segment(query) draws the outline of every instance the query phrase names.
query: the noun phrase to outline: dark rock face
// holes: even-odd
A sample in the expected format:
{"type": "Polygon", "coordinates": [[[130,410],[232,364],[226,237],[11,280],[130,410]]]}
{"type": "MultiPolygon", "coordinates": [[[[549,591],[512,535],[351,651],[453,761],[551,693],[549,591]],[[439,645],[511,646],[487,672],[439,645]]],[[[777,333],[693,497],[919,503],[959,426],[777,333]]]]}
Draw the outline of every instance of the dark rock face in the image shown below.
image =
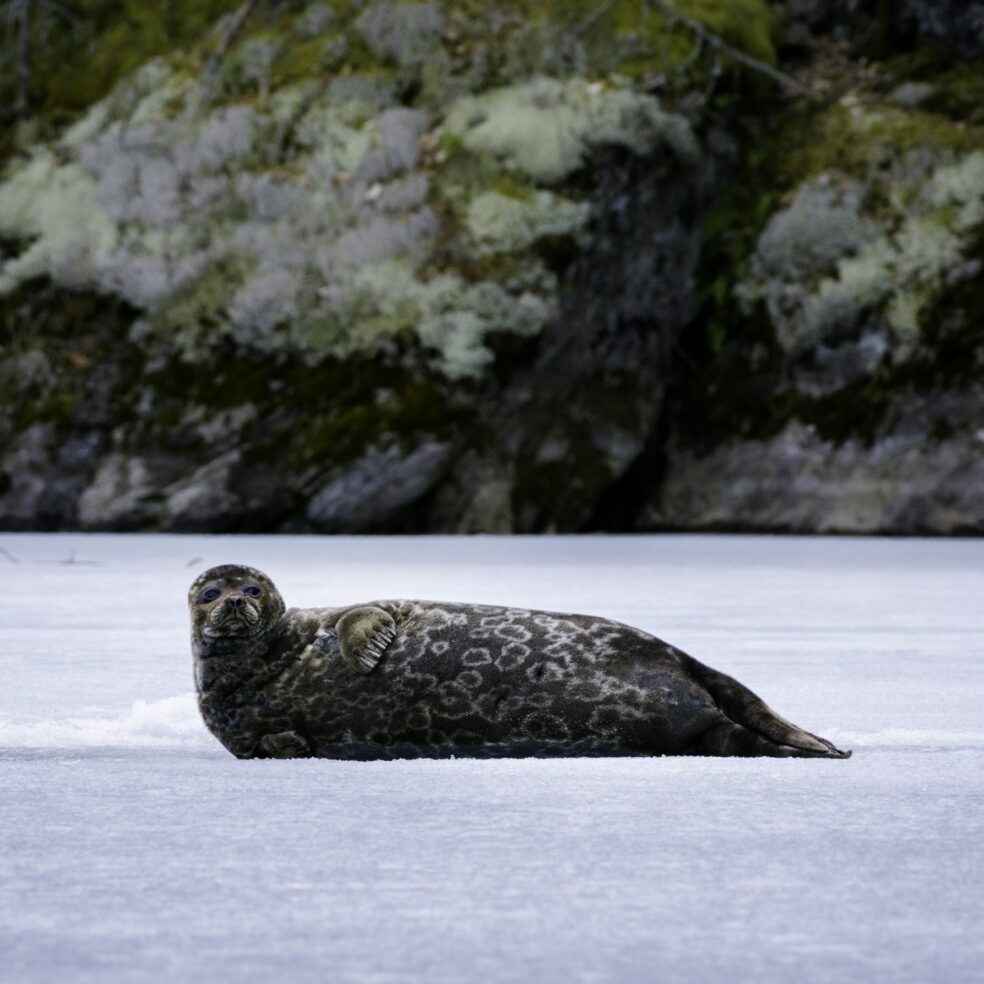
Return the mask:
{"type": "MultiPolygon", "coordinates": [[[[667,441],[647,482],[648,503],[638,521],[645,528],[759,530],[809,532],[968,534],[984,530],[980,460],[984,405],[978,381],[984,364],[984,337],[979,316],[984,222],[984,133],[977,118],[962,109],[974,72],[951,61],[948,69],[916,84],[933,91],[922,98],[898,98],[901,78],[873,70],[870,86],[851,78],[852,88],[839,103],[780,122],[759,153],[776,164],[772,177],[745,171],[736,181],[758,181],[760,199],[748,198],[745,215],[764,204],[764,219],[747,224],[747,236],[729,258],[745,269],[724,301],[704,309],[717,324],[716,351],[694,348],[695,367],[677,373],[667,441]]],[[[842,73],[858,71],[842,61],[842,73]]]]}
{"type": "Polygon", "coordinates": [[[928,46],[937,48],[958,58],[971,59],[984,53],[984,4],[976,0],[896,0],[886,3],[876,0],[786,0],[782,5],[792,23],[805,25],[812,34],[829,35],[853,43],[860,48],[875,45],[884,48],[890,45],[906,47],[928,46]]]}
{"type": "Polygon", "coordinates": [[[800,533],[984,534],[984,430],[981,426],[984,392],[977,388],[964,393],[911,396],[891,407],[883,428],[870,444],[854,436],[839,442],[827,440],[812,426],[792,419],[775,437],[731,440],[702,455],[678,448],[670,452],[667,477],[643,520],[649,527],[683,529],[763,530],[800,533]],[[950,435],[927,440],[927,427],[950,435]]]}
{"type": "Polygon", "coordinates": [[[77,527],[80,500],[108,446],[110,430],[118,423],[112,413],[117,396],[130,382],[131,361],[125,356],[100,357],[101,353],[114,353],[121,326],[131,314],[114,301],[53,291],[48,285],[33,283],[0,305],[0,504],[0,527],[21,530],[52,530],[77,527]],[[79,330],[80,324],[90,328],[85,333],[79,330]]]}
{"type": "Polygon", "coordinates": [[[307,503],[306,516],[316,530],[326,532],[357,532],[385,525],[407,507],[412,505],[439,482],[448,466],[450,447],[446,444],[428,441],[407,453],[395,445],[381,451],[371,451],[352,464],[339,470],[307,503]]]}
{"type": "Polygon", "coordinates": [[[898,29],[904,34],[911,36],[916,42],[936,45],[961,58],[974,58],[984,52],[984,3],[964,0],[943,0],[937,3],[926,0],[907,0],[900,4],[897,16],[898,29]]]}
{"type": "Polygon", "coordinates": [[[457,511],[450,523],[463,530],[494,528],[523,532],[582,529],[589,524],[604,492],[620,479],[641,453],[659,418],[669,369],[668,353],[683,327],[693,318],[696,308],[696,273],[700,241],[697,220],[710,181],[710,165],[684,161],[665,151],[642,158],[603,156],[596,165],[600,179],[595,198],[590,246],[573,260],[565,274],[560,313],[539,338],[538,351],[529,365],[519,368],[488,406],[491,449],[479,463],[464,461],[457,501],[442,500],[438,509],[457,511]],[[499,475],[499,491],[495,521],[472,505],[489,488],[489,475],[499,475]]]}
{"type": "MultiPolygon", "coordinates": [[[[91,396],[66,409],[66,421],[39,423],[20,433],[13,431],[4,464],[9,484],[0,494],[0,526],[124,530],[225,531],[244,529],[335,532],[432,530],[526,532],[589,527],[600,500],[638,458],[659,420],[669,369],[668,351],[696,311],[696,273],[700,250],[699,216],[713,181],[713,163],[693,142],[667,140],[643,154],[612,147],[590,154],[578,171],[588,223],[582,243],[565,235],[544,241],[538,255],[558,284],[556,310],[541,331],[529,339],[504,333],[489,338],[496,365],[481,381],[446,379],[417,355],[322,360],[314,365],[288,352],[259,358],[219,346],[194,361],[147,355],[135,315],[110,350],[111,384],[94,385],[105,369],[92,367],[81,386],[91,396]]],[[[35,402],[45,403],[61,377],[39,354],[35,402]]],[[[64,360],[72,355],[56,345],[52,356],[64,360]]]]}
{"type": "Polygon", "coordinates": [[[2,459],[5,479],[2,497],[3,525],[9,529],[28,530],[36,529],[51,530],[73,526],[77,520],[77,503],[97,458],[100,435],[92,432],[75,433],[66,439],[59,438],[56,428],[51,423],[35,423],[11,440],[2,459]]]}

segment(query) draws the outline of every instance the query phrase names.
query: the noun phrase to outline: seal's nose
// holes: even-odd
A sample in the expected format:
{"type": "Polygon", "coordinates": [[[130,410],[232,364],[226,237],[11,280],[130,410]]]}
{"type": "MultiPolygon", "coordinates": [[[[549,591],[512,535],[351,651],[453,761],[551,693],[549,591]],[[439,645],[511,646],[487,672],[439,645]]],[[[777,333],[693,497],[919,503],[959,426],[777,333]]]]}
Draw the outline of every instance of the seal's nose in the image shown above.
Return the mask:
{"type": "Polygon", "coordinates": [[[234,607],[238,608],[242,606],[243,602],[243,598],[238,596],[234,596],[229,599],[229,603],[234,607]]]}

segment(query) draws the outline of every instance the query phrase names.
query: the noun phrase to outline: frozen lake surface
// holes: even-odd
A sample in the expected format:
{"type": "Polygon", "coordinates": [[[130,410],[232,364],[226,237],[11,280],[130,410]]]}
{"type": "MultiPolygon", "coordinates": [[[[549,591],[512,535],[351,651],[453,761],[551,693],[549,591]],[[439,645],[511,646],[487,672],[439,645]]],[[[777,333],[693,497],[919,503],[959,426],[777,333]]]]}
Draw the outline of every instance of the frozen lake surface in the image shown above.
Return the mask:
{"type": "Polygon", "coordinates": [[[343,538],[0,535],[0,981],[131,982],[757,981],[972,982],[984,977],[984,542],[946,541],[708,537],[472,538],[343,538]],[[783,715],[855,752],[850,761],[663,759],[392,762],[236,761],[202,728],[192,696],[185,592],[200,569],[230,560],[267,570],[291,605],[339,604],[388,597],[475,601],[606,615],[649,630],[750,686],[783,715]]]}

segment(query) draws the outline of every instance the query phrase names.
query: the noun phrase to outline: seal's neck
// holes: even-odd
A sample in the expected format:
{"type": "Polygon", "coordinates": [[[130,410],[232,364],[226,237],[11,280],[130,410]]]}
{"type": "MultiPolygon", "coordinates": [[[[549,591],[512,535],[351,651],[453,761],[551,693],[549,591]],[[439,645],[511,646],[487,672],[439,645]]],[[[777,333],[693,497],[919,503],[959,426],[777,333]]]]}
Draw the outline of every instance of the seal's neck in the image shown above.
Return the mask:
{"type": "Polygon", "coordinates": [[[264,683],[269,673],[270,654],[276,649],[276,644],[283,632],[281,620],[274,623],[255,635],[246,637],[201,635],[193,640],[196,685],[201,695],[206,696],[264,683]]]}

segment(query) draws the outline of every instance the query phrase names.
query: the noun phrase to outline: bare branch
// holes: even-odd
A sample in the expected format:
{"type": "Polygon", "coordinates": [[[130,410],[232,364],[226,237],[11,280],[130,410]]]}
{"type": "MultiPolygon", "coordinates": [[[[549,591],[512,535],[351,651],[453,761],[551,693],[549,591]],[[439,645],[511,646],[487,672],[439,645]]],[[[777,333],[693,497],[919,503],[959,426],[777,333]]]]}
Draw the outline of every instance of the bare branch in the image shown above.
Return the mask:
{"type": "Polygon", "coordinates": [[[59,562],[63,565],[76,566],[76,565],[93,566],[100,566],[100,561],[84,560],[76,558],[76,549],[71,549],[67,558],[59,562]]]}
{"type": "Polygon", "coordinates": [[[203,78],[206,88],[210,87],[217,75],[224,59],[229,49],[241,31],[246,21],[257,4],[257,0],[246,0],[241,5],[231,16],[220,38],[216,49],[208,58],[203,73],[203,78]]]}
{"type": "Polygon", "coordinates": [[[696,62],[703,52],[705,40],[703,35],[697,34],[695,40],[694,45],[690,53],[679,66],[682,71],[687,71],[696,62]]]}
{"type": "Polygon", "coordinates": [[[590,13],[571,28],[571,33],[578,37],[583,36],[608,14],[614,5],[614,0],[607,0],[609,1],[590,13]]]}
{"type": "Polygon", "coordinates": [[[323,93],[323,87],[313,86],[306,92],[295,110],[278,128],[278,132],[275,144],[279,148],[278,157],[281,164],[286,163],[289,153],[289,145],[293,135],[296,131],[301,122],[311,109],[317,100],[323,93]]]}
{"type": "Polygon", "coordinates": [[[33,10],[33,0],[21,0],[17,9],[19,34],[18,39],[18,52],[14,112],[18,118],[22,117],[27,113],[31,75],[31,22],[33,10]]]}
{"type": "Polygon", "coordinates": [[[718,35],[710,31],[697,21],[680,13],[666,0],[645,0],[661,12],[673,23],[679,23],[695,34],[699,41],[744,66],[768,77],[792,93],[812,99],[818,98],[813,92],[791,76],[763,62],[728,44],[718,35]]]}

